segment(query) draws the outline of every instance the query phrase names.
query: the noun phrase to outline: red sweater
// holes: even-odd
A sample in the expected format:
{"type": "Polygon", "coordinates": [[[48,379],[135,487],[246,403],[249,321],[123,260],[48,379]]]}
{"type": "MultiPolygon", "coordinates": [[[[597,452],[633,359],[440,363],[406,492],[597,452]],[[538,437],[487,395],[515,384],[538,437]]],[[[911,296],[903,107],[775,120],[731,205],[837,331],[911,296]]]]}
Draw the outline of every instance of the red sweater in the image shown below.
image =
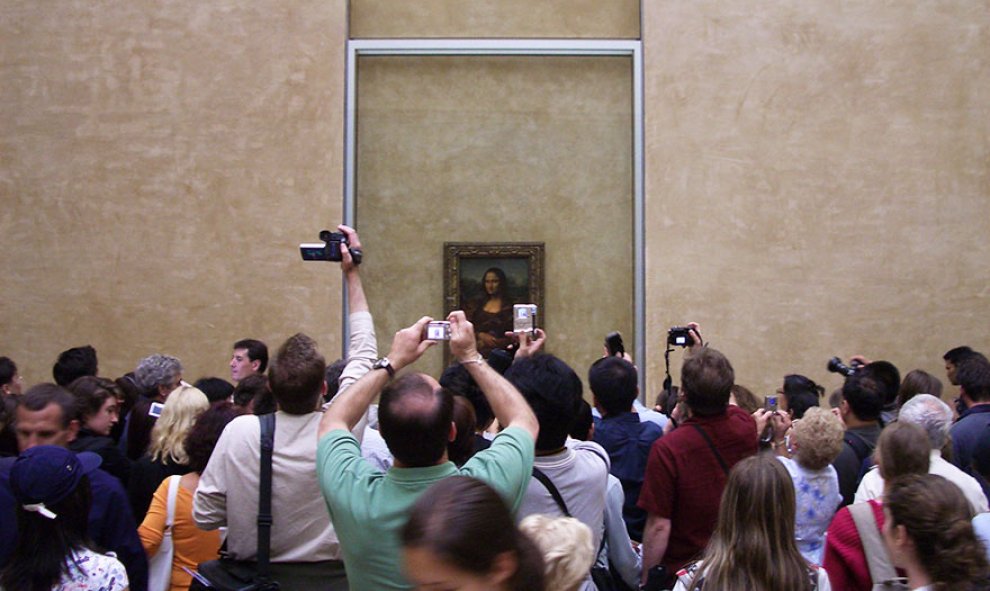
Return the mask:
{"type": "MultiPolygon", "coordinates": [[[[854,521],[847,507],[843,507],[836,514],[827,531],[823,565],[828,574],[832,589],[854,591],[871,591],[873,585],[863,547],[854,521]]],[[[869,500],[879,530],[882,528],[884,520],[882,506],[877,500],[869,500]]]]}

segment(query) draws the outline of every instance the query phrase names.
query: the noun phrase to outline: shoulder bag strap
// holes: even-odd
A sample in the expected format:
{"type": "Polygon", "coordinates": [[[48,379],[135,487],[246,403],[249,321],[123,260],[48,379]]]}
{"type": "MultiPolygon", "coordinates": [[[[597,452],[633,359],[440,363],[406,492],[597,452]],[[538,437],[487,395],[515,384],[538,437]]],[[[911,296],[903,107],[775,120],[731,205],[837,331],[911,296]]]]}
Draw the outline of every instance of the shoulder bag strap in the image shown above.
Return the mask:
{"type": "Polygon", "coordinates": [[[887,550],[879,533],[872,506],[869,502],[849,504],[848,508],[854,522],[861,541],[873,583],[878,583],[897,578],[897,574],[892,565],[887,550]]]}
{"type": "Polygon", "coordinates": [[[173,528],[177,494],[178,493],[181,476],[171,476],[170,479],[167,501],[167,507],[166,530],[173,528]]]}
{"type": "Polygon", "coordinates": [[[265,579],[270,578],[269,560],[270,556],[270,537],[272,521],[271,504],[272,476],[272,459],[274,440],[275,417],[274,413],[259,416],[261,439],[261,449],[259,495],[259,503],[257,523],[258,535],[257,561],[259,575],[265,579]]]}
{"type": "Polygon", "coordinates": [[[549,492],[566,517],[570,517],[572,516],[559,492],[547,475],[534,466],[532,471],[533,475],[549,492]]]}
{"type": "Polygon", "coordinates": [[[700,425],[693,423],[690,425],[699,432],[706,442],[715,456],[722,470],[728,475],[729,473],[729,468],[709,436],[700,425]]]}

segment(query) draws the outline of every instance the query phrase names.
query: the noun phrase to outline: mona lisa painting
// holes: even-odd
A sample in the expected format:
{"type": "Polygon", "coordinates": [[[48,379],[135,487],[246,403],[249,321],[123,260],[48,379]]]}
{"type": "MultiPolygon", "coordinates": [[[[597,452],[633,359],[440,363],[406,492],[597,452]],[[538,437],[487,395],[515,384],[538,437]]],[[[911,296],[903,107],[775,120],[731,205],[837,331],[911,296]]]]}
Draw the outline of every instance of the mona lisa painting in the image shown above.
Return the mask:
{"type": "Polygon", "coordinates": [[[538,308],[538,326],[546,327],[546,316],[543,304],[543,273],[544,243],[476,243],[446,242],[444,246],[444,313],[461,308],[474,326],[479,351],[486,359],[493,350],[507,347],[512,341],[504,334],[513,330],[513,304],[536,304],[538,308]]]}

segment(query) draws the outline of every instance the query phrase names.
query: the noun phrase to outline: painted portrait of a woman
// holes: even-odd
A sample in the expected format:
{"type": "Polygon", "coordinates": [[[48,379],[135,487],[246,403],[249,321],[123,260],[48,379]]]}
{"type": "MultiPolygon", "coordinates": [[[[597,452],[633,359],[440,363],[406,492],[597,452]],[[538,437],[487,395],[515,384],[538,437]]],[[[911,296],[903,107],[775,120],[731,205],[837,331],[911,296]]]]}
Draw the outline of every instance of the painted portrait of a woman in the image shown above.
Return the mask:
{"type": "Polygon", "coordinates": [[[508,280],[504,271],[498,267],[490,267],[483,273],[481,284],[482,291],[481,295],[468,303],[465,310],[466,316],[472,323],[477,336],[479,353],[487,359],[493,349],[504,348],[511,343],[511,338],[505,336],[506,331],[511,332],[513,325],[513,302],[510,296],[508,280]]]}

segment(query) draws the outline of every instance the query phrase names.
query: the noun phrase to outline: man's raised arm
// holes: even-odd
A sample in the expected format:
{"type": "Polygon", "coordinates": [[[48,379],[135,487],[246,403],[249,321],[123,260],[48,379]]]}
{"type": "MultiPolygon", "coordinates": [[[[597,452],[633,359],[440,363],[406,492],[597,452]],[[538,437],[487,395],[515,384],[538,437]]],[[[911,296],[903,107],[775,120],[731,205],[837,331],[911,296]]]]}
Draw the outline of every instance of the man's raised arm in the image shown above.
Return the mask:
{"type": "Polygon", "coordinates": [[[367,373],[335,398],[322,417],[318,433],[319,438],[335,429],[351,430],[365,414],[372,401],[381,391],[395,373],[418,359],[435,342],[423,339],[424,327],[433,319],[424,316],[416,324],[396,332],[388,357],[384,358],[392,369],[390,372],[384,365],[379,369],[367,373]]]}
{"type": "Polygon", "coordinates": [[[539,430],[538,422],[529,405],[513,385],[484,362],[477,350],[473,326],[466,318],[463,311],[453,311],[448,318],[451,329],[451,339],[450,344],[451,352],[466,369],[484,394],[500,424],[506,427],[517,426],[527,430],[535,441],[539,430]]]}

